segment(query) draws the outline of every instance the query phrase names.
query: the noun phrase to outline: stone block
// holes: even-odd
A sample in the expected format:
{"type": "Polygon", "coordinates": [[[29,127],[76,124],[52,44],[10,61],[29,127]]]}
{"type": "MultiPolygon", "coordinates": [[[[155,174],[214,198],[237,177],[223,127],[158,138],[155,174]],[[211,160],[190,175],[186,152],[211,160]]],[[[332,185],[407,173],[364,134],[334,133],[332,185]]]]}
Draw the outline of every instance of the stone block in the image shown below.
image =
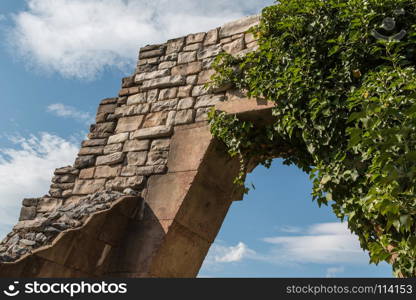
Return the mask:
{"type": "Polygon", "coordinates": [[[92,179],[94,177],[94,173],[95,169],[94,167],[91,168],[83,169],[80,171],[79,178],[82,179],[92,179]]]}
{"type": "Polygon", "coordinates": [[[218,41],[219,33],[218,35],[219,28],[218,28],[208,31],[205,37],[204,44],[206,46],[216,44],[218,41]]]}
{"type": "Polygon", "coordinates": [[[171,110],[175,110],[178,103],[178,99],[170,99],[172,100],[159,101],[152,103],[151,110],[151,112],[167,111],[171,110]]]}
{"type": "Polygon", "coordinates": [[[143,82],[142,89],[144,91],[157,88],[164,88],[173,87],[177,86],[184,85],[187,79],[183,76],[177,75],[173,75],[175,76],[170,76],[162,77],[150,80],[143,82]]]}
{"type": "Polygon", "coordinates": [[[195,108],[199,108],[204,107],[213,106],[225,100],[225,96],[223,95],[203,95],[205,96],[198,97],[196,101],[195,108]]]}
{"type": "Polygon", "coordinates": [[[128,140],[129,136],[129,133],[127,132],[123,132],[125,133],[121,133],[114,135],[110,136],[108,139],[108,144],[111,144],[122,143],[127,140],[128,140]]]}
{"type": "Polygon", "coordinates": [[[32,206],[37,206],[40,199],[41,198],[25,198],[24,200],[23,198],[22,205],[25,206],[29,207],[32,206]]]}
{"type": "Polygon", "coordinates": [[[174,88],[164,89],[160,90],[159,95],[159,100],[165,100],[169,99],[176,98],[178,92],[178,88],[176,87],[174,88]]]}
{"type": "Polygon", "coordinates": [[[164,138],[166,139],[159,139],[153,140],[153,141],[150,148],[152,152],[153,151],[168,151],[170,147],[170,139],[168,138],[164,138]]]}
{"type": "Polygon", "coordinates": [[[183,64],[192,62],[196,61],[197,56],[197,52],[195,51],[191,51],[193,52],[182,52],[178,54],[178,64],[183,64]]]}
{"type": "Polygon", "coordinates": [[[161,62],[158,67],[159,70],[166,69],[170,69],[174,67],[177,63],[174,61],[164,61],[166,62],[161,62]]]}
{"type": "Polygon", "coordinates": [[[153,138],[166,137],[171,135],[173,131],[173,127],[171,126],[157,126],[155,127],[147,128],[143,128],[131,133],[131,138],[134,139],[142,139],[153,138]]]}
{"type": "Polygon", "coordinates": [[[147,115],[146,114],[145,120],[143,126],[143,128],[156,127],[154,126],[166,125],[168,116],[168,112],[166,111],[162,111],[160,112],[151,113],[147,115]]]}
{"type": "Polygon", "coordinates": [[[116,129],[116,133],[123,132],[127,132],[137,130],[141,125],[143,120],[143,116],[141,115],[138,116],[127,117],[119,118],[116,129]]]}
{"type": "Polygon", "coordinates": [[[189,85],[187,86],[183,86],[179,87],[177,95],[178,98],[183,98],[191,96],[192,86],[193,85],[189,85]]]}
{"type": "Polygon", "coordinates": [[[154,89],[147,92],[147,98],[148,102],[152,103],[153,102],[157,101],[158,99],[159,90],[158,89],[154,89]]]}
{"type": "Polygon", "coordinates": [[[62,195],[62,190],[60,189],[51,188],[49,191],[49,195],[52,197],[56,198],[60,198],[62,195]]]}
{"type": "Polygon", "coordinates": [[[97,178],[109,178],[118,176],[119,172],[120,172],[121,166],[117,165],[118,166],[99,166],[96,168],[94,177],[97,178]]]}
{"type": "Polygon", "coordinates": [[[150,144],[149,140],[127,140],[124,145],[123,152],[140,151],[148,150],[149,148],[149,144],[150,144]]]}
{"type": "Polygon", "coordinates": [[[114,190],[121,191],[122,191],[127,188],[138,189],[142,187],[145,182],[145,180],[143,176],[134,176],[132,177],[117,177],[108,181],[106,185],[106,188],[110,188],[114,190]]]}
{"type": "Polygon", "coordinates": [[[204,39],[206,34],[205,32],[199,32],[201,33],[191,34],[186,37],[186,41],[187,45],[195,43],[199,43],[203,42],[204,39]]]}
{"type": "Polygon", "coordinates": [[[195,120],[196,122],[207,121],[208,119],[208,112],[209,112],[211,108],[207,107],[208,108],[200,108],[196,110],[195,120]]]}
{"type": "Polygon", "coordinates": [[[147,151],[142,151],[140,152],[131,152],[127,153],[127,159],[128,165],[140,166],[145,165],[147,157],[147,151]]]}
{"type": "Polygon", "coordinates": [[[37,210],[36,207],[29,207],[24,206],[21,208],[19,220],[20,221],[34,220],[35,219],[37,214],[37,210]]]}
{"type": "Polygon", "coordinates": [[[39,213],[43,213],[50,212],[57,209],[58,207],[62,206],[62,199],[56,198],[42,197],[41,199],[40,197],[37,207],[37,212],[39,213]]]}
{"type": "Polygon", "coordinates": [[[180,38],[170,40],[167,42],[166,55],[168,55],[173,53],[177,53],[181,51],[183,47],[185,42],[185,38],[182,37],[180,38]]]}
{"type": "Polygon", "coordinates": [[[123,143],[119,143],[115,144],[110,144],[104,147],[103,155],[104,154],[111,154],[113,153],[122,151],[123,147],[123,143]]]}
{"type": "Polygon", "coordinates": [[[260,16],[256,15],[257,16],[252,16],[241,19],[236,21],[230,22],[221,27],[219,34],[220,38],[224,38],[235,35],[236,34],[243,33],[245,32],[252,27],[258,24],[260,20],[260,16]]]}
{"type": "Polygon", "coordinates": [[[167,169],[166,165],[157,165],[153,166],[147,166],[137,167],[136,172],[137,175],[141,175],[146,176],[157,174],[161,174],[165,173],[167,169]]]}
{"type": "Polygon", "coordinates": [[[106,180],[104,179],[96,179],[94,180],[77,180],[75,184],[75,186],[73,192],[74,195],[85,195],[94,193],[104,189],[106,180]]]}
{"type": "Polygon", "coordinates": [[[105,113],[114,113],[115,109],[117,106],[117,104],[107,104],[105,105],[99,105],[98,112],[98,114],[105,113]]]}
{"type": "Polygon", "coordinates": [[[186,63],[188,64],[183,64],[173,67],[171,71],[172,75],[183,75],[185,76],[194,74],[198,74],[202,69],[202,63],[199,61],[194,61],[196,62],[186,63]]]}
{"type": "Polygon", "coordinates": [[[78,155],[82,156],[87,155],[101,155],[103,152],[104,147],[102,146],[97,146],[95,147],[85,147],[81,148],[78,154],[78,155]]]}
{"type": "Polygon", "coordinates": [[[163,56],[165,52],[165,49],[161,47],[161,48],[153,50],[142,52],[140,52],[139,57],[139,59],[144,59],[158,57],[163,56]]]}
{"type": "Polygon", "coordinates": [[[67,167],[59,168],[55,169],[54,173],[55,175],[59,175],[74,174],[74,175],[78,173],[78,170],[71,166],[65,166],[67,167]]]}
{"type": "Polygon", "coordinates": [[[245,45],[244,38],[240,38],[242,39],[238,39],[231,42],[223,45],[223,50],[228,53],[232,55],[234,55],[245,49],[245,45]]]}
{"type": "Polygon", "coordinates": [[[212,81],[211,78],[215,73],[216,75],[216,71],[211,69],[207,69],[209,70],[205,70],[198,74],[198,80],[197,84],[200,85],[205,84],[212,81]]]}
{"type": "Polygon", "coordinates": [[[192,76],[187,76],[186,80],[186,84],[188,85],[192,85],[196,84],[197,80],[197,77],[199,76],[195,75],[190,75],[192,76]]]}
{"type": "Polygon", "coordinates": [[[150,151],[148,154],[148,158],[146,164],[147,165],[165,165],[167,162],[168,155],[168,151],[150,151]]]}
{"type": "Polygon", "coordinates": [[[140,94],[133,95],[128,97],[127,100],[127,105],[142,104],[146,103],[146,93],[138,93],[140,94]]]}
{"type": "Polygon", "coordinates": [[[135,81],[136,83],[140,83],[144,81],[161,77],[168,76],[170,75],[170,70],[166,69],[162,69],[164,70],[159,70],[151,72],[137,74],[135,77],[135,81]]]}
{"type": "Polygon", "coordinates": [[[89,147],[98,146],[102,146],[106,145],[107,141],[107,139],[94,139],[90,140],[84,140],[82,143],[82,147],[89,147]]]}
{"type": "Polygon", "coordinates": [[[178,104],[178,110],[180,110],[189,109],[193,107],[194,103],[194,98],[190,97],[182,99],[181,99],[178,104]]]}
{"type": "Polygon", "coordinates": [[[215,57],[222,52],[222,50],[221,45],[217,44],[215,45],[214,45],[207,47],[200,51],[198,51],[198,60],[201,60],[212,57],[215,57]]]}
{"type": "Polygon", "coordinates": [[[111,165],[119,163],[122,163],[124,159],[124,153],[122,152],[116,152],[118,153],[108,154],[110,155],[101,156],[97,157],[96,165],[111,165]]]}
{"type": "Polygon", "coordinates": [[[195,97],[204,95],[208,94],[209,91],[207,89],[204,85],[196,85],[198,86],[194,86],[192,90],[192,96],[195,97]]]}
{"type": "Polygon", "coordinates": [[[177,125],[192,123],[194,121],[195,111],[192,109],[187,109],[189,110],[185,110],[177,111],[175,118],[174,124],[177,125]]]}

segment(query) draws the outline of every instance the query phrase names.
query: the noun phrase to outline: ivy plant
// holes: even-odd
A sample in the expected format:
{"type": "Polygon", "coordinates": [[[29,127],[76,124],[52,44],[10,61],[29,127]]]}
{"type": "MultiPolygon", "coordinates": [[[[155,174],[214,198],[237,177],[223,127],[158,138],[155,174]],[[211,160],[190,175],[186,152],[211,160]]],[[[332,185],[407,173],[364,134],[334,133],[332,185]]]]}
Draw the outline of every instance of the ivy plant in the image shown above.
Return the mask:
{"type": "Polygon", "coordinates": [[[248,97],[260,97],[274,102],[272,123],[258,124],[214,111],[210,113],[211,132],[228,146],[229,153],[240,158],[242,168],[236,183],[241,184],[249,164],[254,162],[269,166],[272,158],[283,157],[286,164],[294,164],[309,174],[313,184],[312,197],[320,205],[331,205],[337,217],[347,220],[350,230],[359,236],[361,247],[369,252],[371,263],[387,262],[393,265],[394,274],[399,277],[411,277],[416,275],[416,72],[416,1],[406,0],[282,0],[263,10],[259,25],[251,29],[258,42],[258,49],[243,56],[219,55],[214,64],[214,86],[227,84],[246,92],[248,97]]]}

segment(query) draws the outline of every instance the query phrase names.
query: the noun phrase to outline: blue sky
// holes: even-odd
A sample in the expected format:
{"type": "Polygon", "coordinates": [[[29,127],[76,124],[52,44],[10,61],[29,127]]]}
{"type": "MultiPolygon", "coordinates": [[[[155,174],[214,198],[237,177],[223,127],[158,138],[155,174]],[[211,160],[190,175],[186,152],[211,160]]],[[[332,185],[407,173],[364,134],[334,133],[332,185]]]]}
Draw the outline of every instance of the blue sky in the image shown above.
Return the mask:
{"type": "MultiPolygon", "coordinates": [[[[194,32],[205,31],[242,16],[254,14],[274,1],[234,0],[158,0],[152,1],[132,0],[1,0],[0,5],[0,211],[0,235],[4,236],[18,217],[21,199],[46,194],[54,168],[72,164],[81,141],[87,132],[100,100],[117,95],[122,77],[129,75],[133,72],[139,47],[194,32]]],[[[215,242],[200,272],[202,277],[391,277],[391,268],[385,264],[378,266],[368,265],[368,256],[359,249],[357,238],[349,234],[345,224],[339,223],[327,207],[319,208],[310,198],[311,185],[306,174],[293,167],[284,166],[276,159],[271,169],[258,168],[246,179],[255,186],[243,201],[234,203],[215,242]]]]}

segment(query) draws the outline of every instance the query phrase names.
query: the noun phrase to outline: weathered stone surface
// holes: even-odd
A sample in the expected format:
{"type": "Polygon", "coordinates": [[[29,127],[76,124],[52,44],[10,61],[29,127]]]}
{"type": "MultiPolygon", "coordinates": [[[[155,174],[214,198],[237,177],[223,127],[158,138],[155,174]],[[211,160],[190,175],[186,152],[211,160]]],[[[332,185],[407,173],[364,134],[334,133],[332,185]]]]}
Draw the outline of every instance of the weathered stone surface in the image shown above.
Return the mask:
{"type": "Polygon", "coordinates": [[[160,90],[159,95],[159,100],[164,100],[171,99],[176,97],[178,92],[178,88],[176,87],[174,88],[164,89],[160,90]]]}
{"type": "Polygon", "coordinates": [[[171,135],[173,131],[173,127],[171,126],[155,126],[157,127],[146,128],[140,129],[132,133],[131,136],[132,139],[139,139],[156,138],[169,136],[171,135]]]}
{"type": "Polygon", "coordinates": [[[156,127],[154,126],[166,125],[168,116],[168,112],[166,111],[162,111],[158,112],[147,114],[143,125],[143,128],[156,127]]]}
{"type": "Polygon", "coordinates": [[[178,86],[183,85],[187,82],[186,81],[185,77],[178,75],[173,75],[175,76],[170,76],[162,77],[150,80],[143,82],[141,89],[145,91],[146,90],[158,88],[165,88],[178,86]]]}
{"type": "Polygon", "coordinates": [[[147,155],[147,151],[143,151],[139,152],[129,152],[127,155],[127,159],[128,165],[141,166],[145,164],[146,163],[147,155]]]}
{"type": "MultiPolygon", "coordinates": [[[[62,190],[60,189],[51,188],[49,191],[49,194],[51,197],[58,198],[62,196],[62,190]]],[[[80,175],[81,177],[81,174],[80,175]]]]}
{"type": "Polygon", "coordinates": [[[182,99],[181,99],[178,104],[178,107],[176,107],[180,110],[189,109],[193,107],[194,103],[194,98],[190,97],[182,99]]]}
{"type": "Polygon", "coordinates": [[[57,168],[54,172],[55,175],[59,175],[74,174],[74,175],[77,174],[78,171],[74,168],[71,166],[67,166],[62,168],[57,168]]]}
{"type": "Polygon", "coordinates": [[[204,32],[199,32],[201,33],[192,34],[188,35],[186,39],[186,43],[189,44],[202,42],[204,40],[206,33],[204,32]]]}
{"type": "Polygon", "coordinates": [[[103,155],[104,154],[111,154],[113,153],[122,151],[123,147],[123,143],[119,143],[115,144],[110,144],[104,147],[103,155]]]}
{"type": "Polygon", "coordinates": [[[83,169],[80,171],[79,178],[82,179],[91,179],[95,176],[94,175],[95,168],[94,167],[92,168],[83,169]]]}
{"type": "Polygon", "coordinates": [[[172,75],[185,75],[185,76],[189,75],[196,74],[202,70],[202,62],[196,61],[195,62],[187,63],[188,64],[183,64],[173,67],[171,71],[172,73],[172,75]]]}
{"type": "Polygon", "coordinates": [[[91,155],[92,156],[83,156],[79,157],[75,160],[74,167],[80,169],[82,169],[90,167],[95,165],[95,156],[91,155]]]}
{"type": "Polygon", "coordinates": [[[228,53],[232,55],[236,54],[245,49],[245,43],[243,38],[241,38],[224,45],[223,46],[223,50],[228,53]]]}
{"type": "Polygon", "coordinates": [[[158,89],[154,89],[147,92],[147,98],[148,102],[152,103],[153,102],[157,101],[158,99],[159,90],[158,89]]]}
{"type": "Polygon", "coordinates": [[[116,152],[118,153],[113,153],[108,155],[102,156],[97,157],[96,165],[110,165],[119,163],[123,162],[124,158],[124,153],[122,152],[116,152]]]}
{"type": "Polygon", "coordinates": [[[196,61],[197,56],[197,52],[195,51],[191,51],[193,52],[183,52],[179,53],[178,58],[178,64],[183,64],[192,62],[196,61]]]}
{"type": "Polygon", "coordinates": [[[175,66],[176,66],[177,63],[174,61],[167,61],[160,63],[158,67],[159,70],[166,69],[170,69],[175,66]]]}
{"type": "Polygon", "coordinates": [[[101,113],[113,113],[115,109],[117,106],[117,104],[108,104],[104,105],[100,105],[98,109],[98,113],[100,114],[101,113]]]}
{"type": "Polygon", "coordinates": [[[86,155],[99,155],[103,153],[104,146],[97,146],[95,147],[87,147],[81,148],[81,149],[78,154],[79,155],[81,156],[86,155]]]}
{"type": "Polygon", "coordinates": [[[168,138],[164,138],[166,139],[157,139],[152,142],[151,146],[151,150],[154,151],[168,151],[170,147],[170,139],[168,138]]]}
{"type": "Polygon", "coordinates": [[[56,198],[42,197],[41,199],[40,197],[37,207],[37,212],[40,213],[50,212],[54,210],[58,207],[62,206],[62,199],[56,198]]]}
{"type": "Polygon", "coordinates": [[[211,30],[207,32],[204,42],[205,47],[206,46],[216,44],[218,42],[218,38],[219,34],[218,35],[219,29],[220,28],[216,28],[216,29],[211,30]]]}
{"type": "Polygon", "coordinates": [[[119,171],[120,173],[121,166],[98,166],[95,171],[95,173],[94,177],[97,178],[109,178],[118,176],[119,171]]]}
{"type": "Polygon", "coordinates": [[[136,75],[135,77],[135,81],[136,83],[140,83],[147,80],[152,79],[153,79],[170,75],[170,70],[168,69],[162,69],[164,70],[159,70],[151,72],[145,73],[141,73],[136,75]]]}
{"type": "Polygon", "coordinates": [[[221,45],[217,44],[205,48],[201,51],[198,52],[198,60],[206,59],[207,58],[214,57],[221,53],[222,51],[221,45]]]}
{"type": "Polygon", "coordinates": [[[205,96],[198,97],[196,101],[195,108],[199,108],[204,107],[216,105],[218,103],[225,100],[225,96],[223,95],[203,95],[205,96]]]}
{"type": "Polygon", "coordinates": [[[192,90],[192,96],[195,97],[204,95],[208,94],[209,91],[207,89],[204,85],[196,85],[198,86],[194,86],[192,90]]]}
{"type": "Polygon", "coordinates": [[[164,52],[164,48],[161,48],[153,50],[150,51],[140,52],[139,57],[139,59],[143,59],[156,57],[163,56],[165,51],[164,52]]]}
{"type": "Polygon", "coordinates": [[[198,79],[198,83],[196,84],[200,85],[205,84],[212,81],[211,78],[216,72],[215,70],[209,69],[210,70],[205,70],[200,73],[199,72],[198,79]]]}
{"type": "Polygon", "coordinates": [[[186,84],[188,85],[192,85],[196,84],[197,80],[198,75],[197,77],[197,75],[189,75],[191,76],[187,76],[186,80],[186,84]]]}
{"type": "Polygon", "coordinates": [[[114,131],[115,127],[115,123],[113,122],[108,122],[104,123],[96,124],[91,125],[91,130],[90,128],[91,133],[97,133],[95,134],[106,133],[111,133],[114,131]]]}
{"type": "Polygon", "coordinates": [[[177,112],[175,116],[175,120],[174,124],[176,125],[192,123],[194,119],[195,113],[196,112],[192,109],[187,109],[189,110],[185,110],[177,111],[177,112]]]}
{"type": "Polygon", "coordinates": [[[93,139],[91,140],[84,140],[82,143],[82,147],[89,147],[98,146],[102,146],[106,145],[107,139],[93,139]]]}
{"type": "Polygon", "coordinates": [[[114,190],[122,191],[127,188],[138,189],[144,184],[145,180],[143,176],[136,176],[132,177],[117,177],[114,179],[109,180],[106,184],[106,188],[110,188],[114,190]]]}
{"type": "Polygon", "coordinates": [[[149,140],[128,140],[130,141],[126,141],[124,145],[123,152],[137,151],[141,151],[148,150],[149,148],[149,144],[150,144],[149,140]]]}
{"type": "Polygon", "coordinates": [[[71,183],[75,181],[76,176],[72,174],[68,174],[66,175],[56,175],[52,178],[52,182],[55,183],[71,183]]]}
{"type": "Polygon", "coordinates": [[[221,27],[219,35],[221,39],[222,38],[228,37],[233,35],[246,32],[247,30],[256,25],[259,23],[260,18],[257,14],[256,16],[252,16],[241,19],[236,21],[230,22],[221,27]]]}
{"type": "Polygon", "coordinates": [[[127,132],[137,130],[141,125],[143,120],[143,116],[141,115],[137,116],[127,117],[121,118],[119,119],[117,124],[116,131],[117,133],[122,132],[127,132]]]}
{"type": "Polygon", "coordinates": [[[199,50],[203,48],[203,47],[202,43],[193,43],[195,44],[191,44],[184,47],[183,50],[184,51],[188,52],[193,51],[199,50]]]}
{"type": "Polygon", "coordinates": [[[210,108],[200,108],[196,110],[195,122],[199,122],[208,120],[208,113],[210,110],[210,108]]]}
{"type": "Polygon", "coordinates": [[[93,180],[77,180],[73,192],[74,195],[84,195],[91,194],[103,189],[105,185],[106,180],[104,179],[97,179],[93,180]]]}
{"type": "Polygon", "coordinates": [[[125,133],[120,133],[109,137],[108,142],[108,144],[111,144],[122,143],[128,139],[129,137],[129,133],[127,132],[123,132],[125,133]]]}
{"type": "Polygon", "coordinates": [[[181,51],[183,47],[185,42],[185,38],[181,37],[183,38],[172,39],[174,40],[169,40],[167,43],[166,54],[169,55],[167,54],[177,53],[181,51]]]}
{"type": "Polygon", "coordinates": [[[167,163],[168,153],[168,151],[150,151],[148,154],[148,158],[146,164],[147,165],[163,165],[167,163]]]}
{"type": "Polygon", "coordinates": [[[149,176],[147,175],[160,174],[165,173],[167,169],[166,165],[157,165],[153,166],[146,166],[138,167],[136,170],[136,174],[138,175],[149,176]]]}
{"type": "Polygon", "coordinates": [[[178,99],[170,99],[172,100],[159,101],[152,103],[151,112],[157,112],[162,111],[175,110],[178,103],[178,99]]]}
{"type": "Polygon", "coordinates": [[[19,220],[20,221],[32,220],[35,219],[37,214],[37,210],[36,207],[29,207],[24,206],[21,208],[19,220]]]}
{"type": "Polygon", "coordinates": [[[191,96],[192,86],[193,85],[189,85],[187,86],[183,86],[179,87],[177,95],[178,98],[183,98],[191,96]]]}
{"type": "Polygon", "coordinates": [[[142,104],[146,103],[146,93],[138,93],[140,94],[133,95],[128,97],[127,100],[127,105],[142,104]]]}

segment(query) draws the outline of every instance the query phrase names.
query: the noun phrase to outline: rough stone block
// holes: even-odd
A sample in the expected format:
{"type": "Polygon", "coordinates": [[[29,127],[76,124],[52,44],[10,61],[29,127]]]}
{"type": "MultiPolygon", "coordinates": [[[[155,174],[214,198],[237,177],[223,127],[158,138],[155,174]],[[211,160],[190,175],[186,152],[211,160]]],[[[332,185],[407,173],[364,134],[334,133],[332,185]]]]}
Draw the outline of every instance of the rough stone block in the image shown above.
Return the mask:
{"type": "Polygon", "coordinates": [[[177,97],[179,98],[183,98],[191,96],[192,86],[193,85],[189,85],[187,86],[183,86],[179,87],[177,97]]]}
{"type": "Polygon", "coordinates": [[[178,54],[178,64],[183,64],[192,62],[196,61],[197,56],[197,52],[195,51],[191,51],[193,52],[182,52],[178,54]]]}
{"type": "Polygon", "coordinates": [[[147,92],[147,98],[148,102],[152,103],[153,102],[157,101],[158,99],[159,90],[158,89],[154,89],[147,92]]]}
{"type": "Polygon", "coordinates": [[[92,156],[81,156],[76,159],[74,165],[74,167],[78,169],[82,169],[90,167],[95,165],[95,156],[91,155],[92,156]]]}
{"type": "Polygon", "coordinates": [[[111,144],[122,143],[127,140],[128,140],[129,136],[129,133],[127,132],[123,132],[125,133],[121,133],[114,135],[110,136],[108,139],[108,144],[111,144]]]}
{"type": "Polygon", "coordinates": [[[206,33],[204,32],[200,32],[202,33],[191,34],[186,37],[186,41],[187,45],[194,43],[199,43],[203,41],[205,37],[206,33]]]}
{"type": "Polygon", "coordinates": [[[171,126],[155,126],[157,127],[146,128],[140,129],[132,133],[131,134],[131,139],[142,139],[153,138],[166,137],[171,135],[173,131],[173,127],[171,126]]]}
{"type": "Polygon", "coordinates": [[[170,147],[170,139],[168,138],[164,138],[166,139],[157,139],[152,142],[151,147],[151,151],[168,151],[170,147]]]}
{"type": "Polygon", "coordinates": [[[27,207],[23,206],[21,209],[20,214],[19,221],[24,221],[31,220],[35,219],[37,214],[37,210],[36,207],[27,207]]]}
{"type": "Polygon", "coordinates": [[[182,49],[184,50],[182,51],[187,51],[185,52],[192,51],[196,51],[202,49],[203,47],[202,43],[196,43],[188,45],[182,49]]]}
{"type": "Polygon", "coordinates": [[[203,95],[205,96],[198,97],[196,101],[195,108],[198,108],[212,106],[216,104],[225,100],[225,96],[223,95],[203,95]]]}
{"type": "Polygon", "coordinates": [[[154,166],[146,166],[138,167],[136,171],[136,174],[139,175],[147,176],[157,174],[161,174],[165,173],[167,169],[166,165],[158,165],[154,166]]]}
{"type": "Polygon", "coordinates": [[[185,76],[193,74],[198,74],[202,69],[202,62],[197,61],[186,64],[183,64],[173,67],[171,71],[172,75],[183,75],[185,76]]]}
{"type": "Polygon", "coordinates": [[[192,108],[194,104],[194,98],[190,97],[182,99],[181,99],[178,104],[178,109],[181,110],[192,108]]]}
{"type": "Polygon", "coordinates": [[[159,70],[151,72],[145,73],[141,73],[136,75],[135,77],[135,81],[136,83],[140,83],[144,81],[161,77],[168,76],[170,75],[170,70],[166,69],[162,69],[164,70],[159,70]]]}
{"type": "Polygon", "coordinates": [[[115,144],[110,144],[104,147],[103,155],[104,154],[111,154],[113,153],[122,151],[123,147],[123,143],[119,143],[115,144]]]}
{"type": "Polygon", "coordinates": [[[232,55],[234,55],[245,49],[245,43],[243,38],[241,38],[224,45],[223,46],[223,50],[228,53],[232,55]]]}
{"type": "Polygon", "coordinates": [[[87,147],[81,148],[78,154],[78,155],[82,156],[87,155],[99,155],[103,153],[103,146],[98,146],[94,147],[87,147]]]}
{"type": "Polygon", "coordinates": [[[207,47],[204,49],[200,51],[198,51],[198,60],[207,59],[205,58],[215,57],[222,52],[222,50],[221,45],[217,44],[215,45],[214,45],[207,47]]]}
{"type": "Polygon", "coordinates": [[[97,157],[96,165],[111,165],[123,162],[124,158],[124,153],[122,152],[116,152],[118,153],[108,154],[110,155],[101,156],[97,157]]]}
{"type": "Polygon", "coordinates": [[[139,57],[139,59],[145,59],[150,58],[159,57],[164,55],[165,51],[163,47],[161,47],[161,48],[153,50],[142,52],[140,52],[139,57]]]}
{"type": "Polygon", "coordinates": [[[164,89],[160,90],[159,95],[159,100],[163,100],[175,98],[176,97],[178,92],[178,88],[176,87],[174,88],[164,89]]]}
{"type": "Polygon", "coordinates": [[[148,150],[149,148],[149,144],[150,144],[149,140],[127,140],[124,145],[123,152],[140,151],[148,150]]]}
{"type": "Polygon", "coordinates": [[[195,75],[190,75],[192,76],[187,76],[186,80],[186,84],[188,85],[192,85],[196,84],[197,80],[197,77],[199,76],[195,75]]]}
{"type": "Polygon", "coordinates": [[[156,127],[154,126],[166,125],[168,116],[168,112],[166,111],[162,111],[160,112],[151,113],[147,115],[146,114],[145,120],[143,126],[143,128],[156,127]]]}
{"type": "Polygon", "coordinates": [[[209,108],[200,108],[196,110],[195,120],[196,122],[207,121],[208,119],[208,112],[209,112],[211,108],[207,107],[209,108]]]}
{"type": "Polygon", "coordinates": [[[82,143],[82,147],[89,147],[98,146],[102,146],[106,145],[107,141],[107,139],[94,139],[90,140],[84,140],[82,143]]]}
{"type": "Polygon", "coordinates": [[[192,123],[194,121],[195,111],[192,109],[187,109],[189,110],[185,110],[177,111],[175,118],[174,124],[176,125],[192,123]]]}
{"type": "Polygon", "coordinates": [[[172,54],[173,53],[177,53],[181,51],[183,47],[185,42],[185,38],[183,37],[179,38],[170,40],[167,42],[166,55],[172,54]]]}
{"type": "Polygon", "coordinates": [[[98,166],[95,171],[95,173],[94,177],[97,178],[107,178],[114,177],[118,176],[121,166],[98,166]]]}
{"type": "Polygon", "coordinates": [[[37,208],[37,212],[40,213],[50,212],[54,210],[62,205],[62,199],[57,198],[53,198],[43,197],[39,199],[39,200],[37,208]]]}
{"type": "Polygon", "coordinates": [[[146,103],[146,93],[138,93],[140,94],[133,95],[128,97],[127,100],[127,105],[142,104],[146,103]]]}
{"type": "Polygon", "coordinates": [[[174,61],[167,61],[160,63],[158,67],[159,70],[166,69],[170,69],[175,66],[176,66],[177,63],[174,61]]]}
{"type": "Polygon", "coordinates": [[[211,78],[216,72],[215,70],[209,69],[210,70],[205,70],[200,73],[198,77],[198,83],[196,84],[200,85],[205,84],[212,81],[211,78]]]}
{"type": "Polygon", "coordinates": [[[185,84],[186,80],[184,76],[176,75],[172,76],[161,77],[143,82],[141,89],[144,91],[157,88],[165,88],[178,86],[183,85],[185,84]]]}
{"type": "Polygon", "coordinates": [[[168,153],[168,151],[150,151],[148,154],[148,158],[146,164],[147,165],[163,165],[167,163],[168,153]]]}
{"type": "Polygon", "coordinates": [[[204,42],[205,47],[206,46],[216,44],[218,41],[218,34],[219,28],[218,28],[211,30],[207,32],[204,42]]]}
{"type": "Polygon", "coordinates": [[[233,35],[246,32],[249,29],[254,26],[258,24],[260,20],[260,18],[257,14],[256,16],[252,16],[242,19],[228,23],[221,27],[219,35],[221,39],[222,38],[228,37],[233,35]]]}
{"type": "Polygon", "coordinates": [[[198,86],[194,86],[192,90],[192,96],[195,97],[204,95],[208,94],[209,91],[207,89],[204,85],[196,85],[198,86]]]}
{"type": "Polygon", "coordinates": [[[147,157],[147,151],[142,151],[140,152],[131,152],[127,153],[127,159],[128,165],[140,166],[145,165],[147,157]]]}
{"type": "Polygon", "coordinates": [[[105,184],[106,180],[104,179],[97,179],[93,180],[77,180],[74,188],[73,193],[75,195],[82,195],[91,194],[97,192],[105,187],[105,184]]]}
{"type": "Polygon", "coordinates": [[[117,177],[113,179],[108,181],[106,184],[106,188],[110,188],[114,190],[121,191],[122,191],[127,188],[138,189],[142,187],[145,181],[144,177],[142,176],[135,176],[131,177],[117,177]]]}
{"type": "Polygon", "coordinates": [[[79,178],[82,179],[90,179],[94,177],[94,173],[95,169],[94,167],[91,168],[83,169],[80,171],[79,178]]]}
{"type": "Polygon", "coordinates": [[[114,113],[114,111],[117,106],[117,104],[107,104],[105,105],[99,105],[98,112],[98,114],[103,113],[114,113]]]}
{"type": "Polygon", "coordinates": [[[175,110],[178,103],[178,99],[170,99],[172,100],[159,101],[152,103],[151,112],[157,112],[162,111],[175,110]]]}
{"type": "Polygon", "coordinates": [[[137,130],[141,125],[143,120],[143,116],[141,115],[137,116],[127,117],[121,118],[119,119],[117,124],[116,131],[117,133],[122,132],[127,132],[137,130]]]}

